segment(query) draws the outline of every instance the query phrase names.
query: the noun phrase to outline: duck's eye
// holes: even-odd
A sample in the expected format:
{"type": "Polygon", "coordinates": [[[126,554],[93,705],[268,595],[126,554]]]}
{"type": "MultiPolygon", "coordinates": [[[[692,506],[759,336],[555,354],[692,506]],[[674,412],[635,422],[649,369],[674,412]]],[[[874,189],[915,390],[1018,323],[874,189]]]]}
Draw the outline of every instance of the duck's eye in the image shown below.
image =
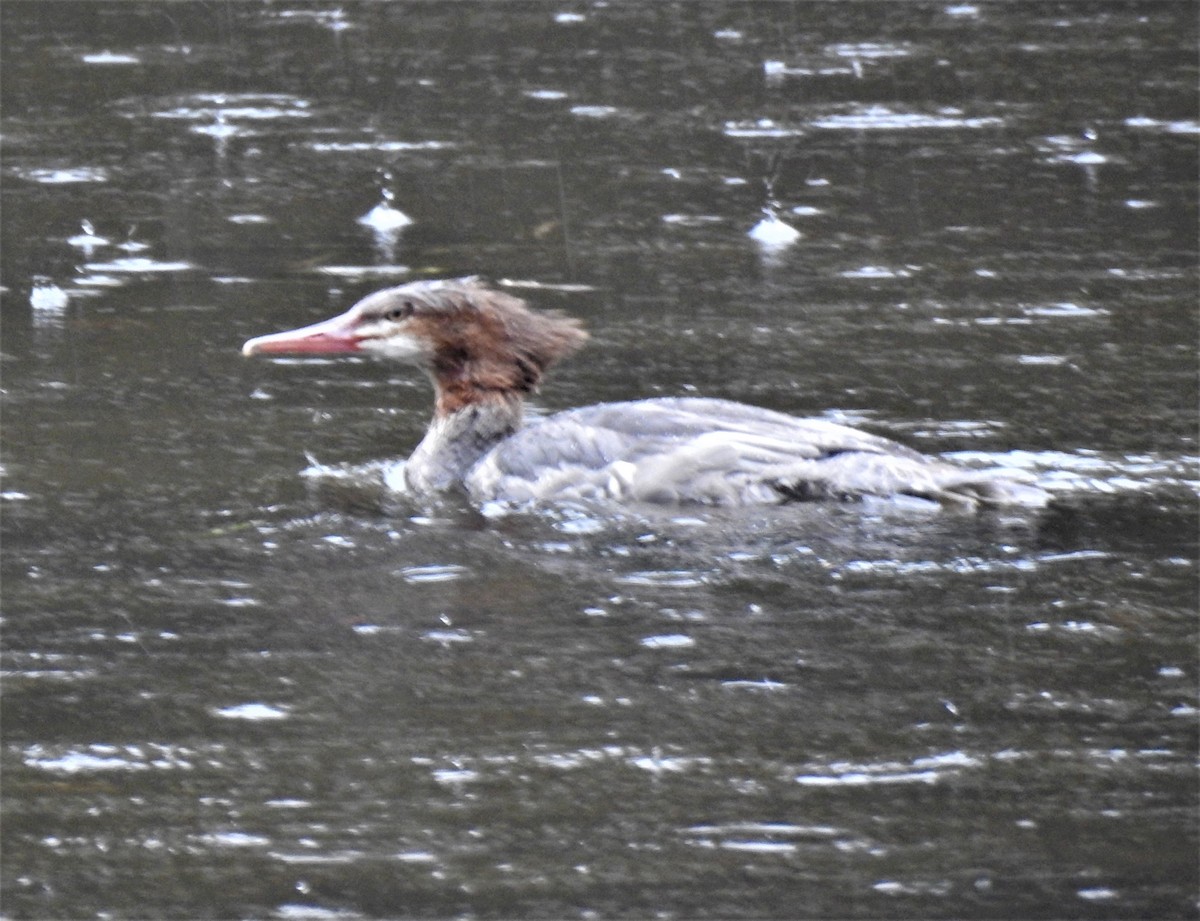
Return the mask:
{"type": "Polygon", "coordinates": [[[385,319],[393,321],[399,321],[410,317],[413,313],[415,308],[412,302],[405,301],[402,305],[389,309],[384,315],[385,319]]]}

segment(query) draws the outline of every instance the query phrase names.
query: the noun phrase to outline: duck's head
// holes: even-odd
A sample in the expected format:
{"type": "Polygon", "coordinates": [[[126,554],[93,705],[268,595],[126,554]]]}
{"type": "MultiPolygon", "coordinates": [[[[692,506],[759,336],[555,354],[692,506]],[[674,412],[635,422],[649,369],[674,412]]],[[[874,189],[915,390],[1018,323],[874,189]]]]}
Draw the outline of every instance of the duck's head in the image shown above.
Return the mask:
{"type": "Polygon", "coordinates": [[[438,412],[448,412],[492,394],[525,394],[535,389],[549,366],[579,348],[587,338],[578,321],[552,312],[531,312],[521,300],[471,278],[416,282],[379,291],[362,299],[341,315],[303,328],[252,338],[242,346],[243,355],[302,354],[366,354],[418,364],[431,375],[438,390],[438,412]]]}

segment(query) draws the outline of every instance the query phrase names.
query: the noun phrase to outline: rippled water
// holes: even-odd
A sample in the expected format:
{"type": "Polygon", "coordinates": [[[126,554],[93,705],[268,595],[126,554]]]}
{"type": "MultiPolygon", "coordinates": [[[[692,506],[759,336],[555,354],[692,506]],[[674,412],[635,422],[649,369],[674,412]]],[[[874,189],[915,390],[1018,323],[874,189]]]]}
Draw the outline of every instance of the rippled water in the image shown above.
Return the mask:
{"type": "Polygon", "coordinates": [[[1197,557],[1196,321],[1197,29],[1191,4],[187,4],[0,4],[3,387],[3,916],[12,918],[703,917],[1196,917],[1197,557]],[[378,463],[408,452],[430,408],[427,384],[407,369],[352,361],[243,361],[245,338],[317,320],[386,283],[475,272],[588,323],[591,345],[551,379],[533,411],[650,394],[721,396],[862,426],[967,464],[1005,463],[1035,472],[1056,498],[1045,515],[968,517],[880,505],[756,509],[573,508],[496,518],[452,499],[426,506],[381,490],[378,463]]]}

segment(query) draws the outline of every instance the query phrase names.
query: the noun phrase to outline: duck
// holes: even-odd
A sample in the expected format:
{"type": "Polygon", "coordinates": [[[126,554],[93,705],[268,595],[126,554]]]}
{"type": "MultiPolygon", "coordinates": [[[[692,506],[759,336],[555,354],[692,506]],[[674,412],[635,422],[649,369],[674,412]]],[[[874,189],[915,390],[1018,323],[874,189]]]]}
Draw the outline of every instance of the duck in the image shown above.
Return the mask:
{"type": "Polygon", "coordinates": [[[244,356],[370,356],[415,366],[426,372],[434,387],[434,414],[423,437],[389,484],[415,496],[430,497],[458,489],[475,504],[520,507],[591,501],[746,506],[800,502],[909,498],[962,510],[1045,506],[1049,496],[1028,473],[1001,468],[972,469],[920,452],[894,440],[821,418],[806,418],[732,400],[699,396],[650,398],[588,405],[525,421],[524,401],[538,390],[548,370],[583,346],[589,337],[578,320],[556,311],[532,309],[523,299],[474,277],[411,282],[371,293],[337,316],[308,326],[248,339],[241,349],[244,356]]]}

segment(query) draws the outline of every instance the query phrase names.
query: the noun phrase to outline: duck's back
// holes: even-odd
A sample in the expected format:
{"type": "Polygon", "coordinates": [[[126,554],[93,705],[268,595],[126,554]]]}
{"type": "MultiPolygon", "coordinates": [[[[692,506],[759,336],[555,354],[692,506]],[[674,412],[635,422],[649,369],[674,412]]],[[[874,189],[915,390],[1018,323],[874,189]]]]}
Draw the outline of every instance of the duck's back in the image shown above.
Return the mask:
{"type": "Polygon", "coordinates": [[[921,454],[896,442],[820,419],[800,418],[732,401],[698,398],[666,398],[601,404],[559,413],[523,428],[488,452],[466,477],[467,489],[480,502],[498,500],[518,504],[608,498],[656,502],[739,505],[904,494],[950,503],[1031,504],[1029,496],[1015,498],[1008,494],[1021,485],[995,471],[969,471],[921,454]]]}

